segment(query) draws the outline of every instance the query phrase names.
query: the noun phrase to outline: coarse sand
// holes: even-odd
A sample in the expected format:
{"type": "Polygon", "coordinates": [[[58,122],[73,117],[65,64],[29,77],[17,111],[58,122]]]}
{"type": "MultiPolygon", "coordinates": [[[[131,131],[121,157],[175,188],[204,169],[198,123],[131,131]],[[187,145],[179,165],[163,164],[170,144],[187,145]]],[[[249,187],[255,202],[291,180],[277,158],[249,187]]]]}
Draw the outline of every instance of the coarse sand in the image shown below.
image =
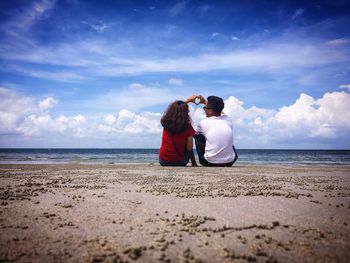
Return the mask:
{"type": "Polygon", "coordinates": [[[243,165],[222,168],[200,167],[162,167],[157,164],[30,164],[1,164],[0,169],[0,262],[13,262],[350,262],[350,166],[265,166],[243,165]]]}

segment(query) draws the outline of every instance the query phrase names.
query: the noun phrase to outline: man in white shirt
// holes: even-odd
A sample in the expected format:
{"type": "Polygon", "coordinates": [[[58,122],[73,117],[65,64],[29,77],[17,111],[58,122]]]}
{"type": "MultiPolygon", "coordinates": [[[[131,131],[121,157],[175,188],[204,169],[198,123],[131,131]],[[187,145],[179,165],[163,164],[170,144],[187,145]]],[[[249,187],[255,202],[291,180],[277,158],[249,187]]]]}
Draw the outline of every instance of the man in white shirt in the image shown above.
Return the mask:
{"type": "Polygon", "coordinates": [[[233,145],[233,135],[231,119],[226,115],[222,113],[224,106],[223,99],[215,96],[209,96],[206,101],[202,95],[198,96],[201,103],[205,105],[203,108],[207,118],[201,121],[197,127],[195,138],[197,151],[200,163],[205,166],[232,166],[235,161],[237,160],[238,156],[233,145]]]}

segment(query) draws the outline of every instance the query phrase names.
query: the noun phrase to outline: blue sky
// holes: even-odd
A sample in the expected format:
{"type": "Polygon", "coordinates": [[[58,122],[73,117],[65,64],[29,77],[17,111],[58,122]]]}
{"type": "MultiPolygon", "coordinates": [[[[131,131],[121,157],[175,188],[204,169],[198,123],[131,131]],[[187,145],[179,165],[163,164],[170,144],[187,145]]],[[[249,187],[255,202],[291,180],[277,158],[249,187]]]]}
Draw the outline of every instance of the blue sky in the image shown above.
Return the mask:
{"type": "MultiPolygon", "coordinates": [[[[328,1],[220,1],[55,1],[49,0],[33,1],[0,1],[0,100],[0,147],[118,147],[159,148],[161,132],[159,120],[169,102],[196,94],[221,96],[226,102],[225,113],[231,115],[234,125],[234,140],[238,148],[350,148],[350,116],[348,112],[350,104],[350,3],[344,0],[328,1]]],[[[191,105],[191,116],[195,126],[204,116],[200,106],[191,105]]]]}

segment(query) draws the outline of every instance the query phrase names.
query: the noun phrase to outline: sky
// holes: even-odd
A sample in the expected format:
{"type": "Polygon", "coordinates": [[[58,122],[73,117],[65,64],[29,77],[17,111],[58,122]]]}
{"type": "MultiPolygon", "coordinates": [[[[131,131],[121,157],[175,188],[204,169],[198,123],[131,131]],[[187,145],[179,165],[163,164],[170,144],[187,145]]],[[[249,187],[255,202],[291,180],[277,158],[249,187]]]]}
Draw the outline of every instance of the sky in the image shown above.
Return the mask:
{"type": "MultiPolygon", "coordinates": [[[[0,1],[0,147],[77,148],[159,148],[161,141],[160,119],[170,102],[185,99],[193,94],[206,96],[215,95],[223,98],[225,102],[224,112],[232,118],[235,147],[243,149],[350,149],[350,2],[346,0],[320,1],[149,1],[18,0],[0,1]]],[[[190,104],[190,113],[194,128],[205,116],[201,105],[190,104]]]]}

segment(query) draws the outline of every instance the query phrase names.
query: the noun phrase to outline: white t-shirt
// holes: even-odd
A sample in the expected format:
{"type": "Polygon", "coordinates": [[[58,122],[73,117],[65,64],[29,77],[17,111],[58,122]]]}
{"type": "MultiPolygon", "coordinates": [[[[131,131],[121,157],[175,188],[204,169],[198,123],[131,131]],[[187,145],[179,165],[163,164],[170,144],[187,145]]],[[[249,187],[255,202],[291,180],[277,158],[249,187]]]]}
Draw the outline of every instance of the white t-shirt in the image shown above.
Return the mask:
{"type": "Polygon", "coordinates": [[[216,116],[208,117],[202,120],[198,125],[196,130],[197,134],[203,134],[206,139],[205,151],[204,158],[211,163],[218,163],[216,164],[225,163],[229,163],[233,161],[235,157],[235,154],[233,150],[233,138],[232,123],[230,118],[226,114],[221,116],[216,116]]]}

